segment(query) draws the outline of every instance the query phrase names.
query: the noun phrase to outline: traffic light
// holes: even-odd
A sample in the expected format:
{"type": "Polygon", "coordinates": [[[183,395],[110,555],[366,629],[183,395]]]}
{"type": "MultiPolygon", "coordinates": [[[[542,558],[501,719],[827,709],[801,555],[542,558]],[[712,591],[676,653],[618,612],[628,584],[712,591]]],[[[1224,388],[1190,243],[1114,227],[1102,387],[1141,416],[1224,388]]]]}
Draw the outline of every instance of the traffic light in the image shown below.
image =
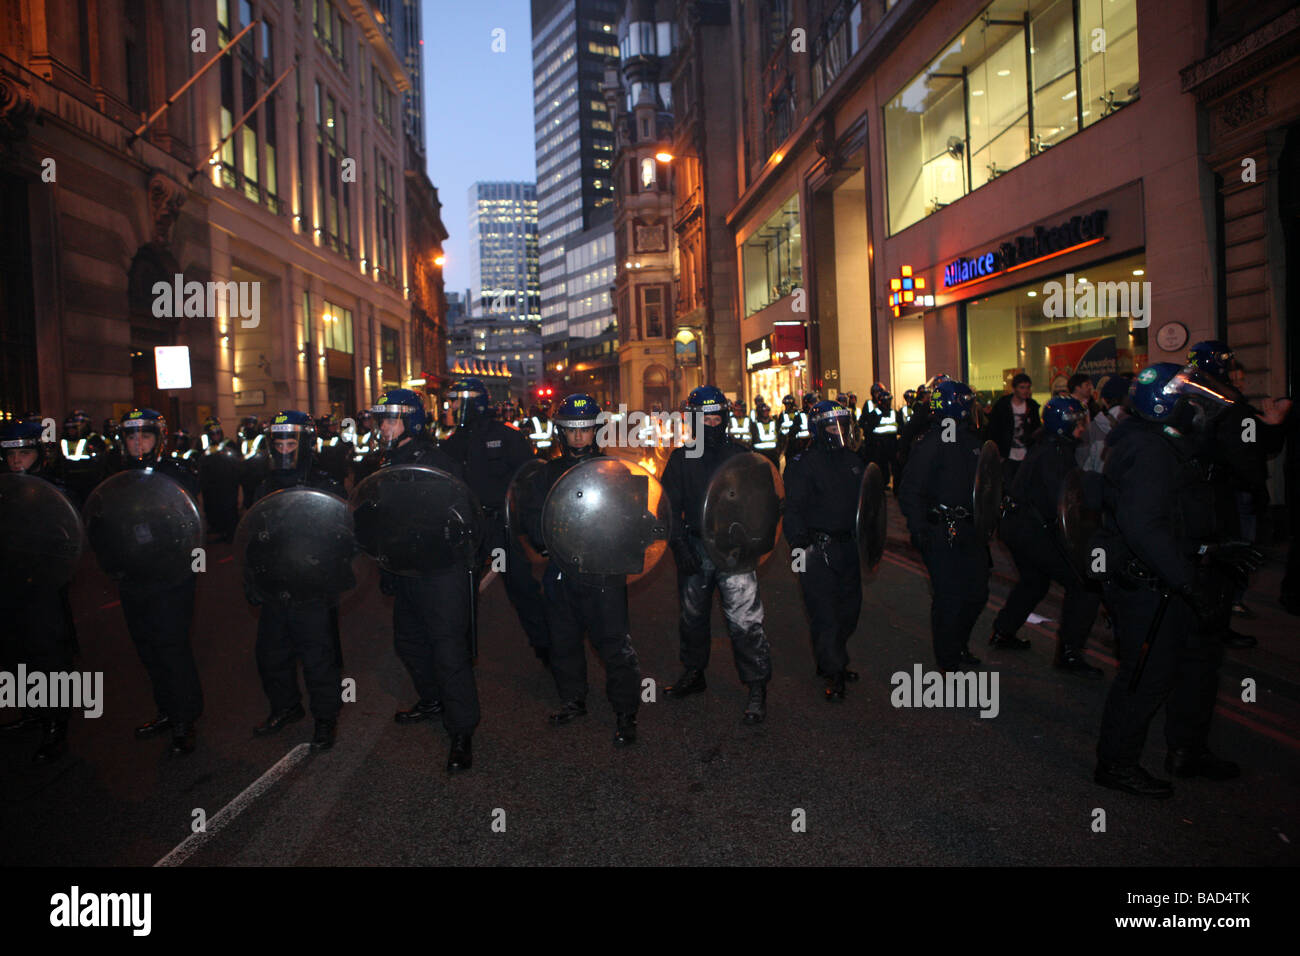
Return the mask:
{"type": "Polygon", "coordinates": [[[546,385],[541,385],[536,388],[536,396],[540,399],[549,399],[554,397],[554,388],[546,385]]]}

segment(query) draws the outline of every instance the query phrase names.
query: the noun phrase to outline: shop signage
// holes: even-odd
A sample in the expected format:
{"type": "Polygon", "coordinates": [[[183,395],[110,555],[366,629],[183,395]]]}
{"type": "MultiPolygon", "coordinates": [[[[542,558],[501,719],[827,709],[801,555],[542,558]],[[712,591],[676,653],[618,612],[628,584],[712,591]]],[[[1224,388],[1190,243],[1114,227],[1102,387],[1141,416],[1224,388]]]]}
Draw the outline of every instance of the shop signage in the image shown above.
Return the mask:
{"type": "Polygon", "coordinates": [[[959,257],[953,260],[943,269],[943,285],[945,289],[951,289],[970,283],[981,281],[995,275],[1012,271],[1105,240],[1107,209],[1098,209],[1089,214],[1072,217],[1069,221],[1054,227],[1037,226],[1032,233],[1018,236],[998,246],[969,257],[959,257]]]}
{"type": "Polygon", "coordinates": [[[766,368],[772,364],[771,334],[768,334],[746,345],[746,370],[750,371],[760,368],[766,368]]]}
{"type": "Polygon", "coordinates": [[[806,327],[801,323],[794,323],[790,324],[776,323],[772,335],[772,347],[779,355],[789,359],[803,359],[806,349],[806,327]]]}

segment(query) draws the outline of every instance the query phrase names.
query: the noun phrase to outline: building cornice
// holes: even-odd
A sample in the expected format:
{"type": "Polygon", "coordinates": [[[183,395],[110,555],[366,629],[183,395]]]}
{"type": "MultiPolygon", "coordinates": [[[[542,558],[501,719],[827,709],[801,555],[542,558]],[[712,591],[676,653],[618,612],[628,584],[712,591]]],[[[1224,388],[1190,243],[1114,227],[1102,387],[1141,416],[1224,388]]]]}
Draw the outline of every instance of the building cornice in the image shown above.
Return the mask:
{"type": "Polygon", "coordinates": [[[1245,84],[1282,62],[1300,54],[1300,6],[1296,6],[1211,56],[1180,70],[1182,92],[1194,94],[1198,101],[1204,102],[1245,84]]]}
{"type": "Polygon", "coordinates": [[[390,44],[386,31],[375,18],[368,3],[363,0],[347,0],[347,5],[355,21],[377,57],[388,71],[399,92],[407,92],[413,87],[400,58],[390,44]]]}

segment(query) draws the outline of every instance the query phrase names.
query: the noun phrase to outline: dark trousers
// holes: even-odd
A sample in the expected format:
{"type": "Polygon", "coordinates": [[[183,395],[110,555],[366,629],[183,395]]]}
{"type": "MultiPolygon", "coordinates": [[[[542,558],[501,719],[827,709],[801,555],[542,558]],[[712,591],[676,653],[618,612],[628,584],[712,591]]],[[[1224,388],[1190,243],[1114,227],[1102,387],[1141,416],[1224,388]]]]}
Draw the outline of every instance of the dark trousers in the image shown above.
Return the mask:
{"type": "Polygon", "coordinates": [[[639,707],[641,678],[638,660],[630,639],[626,585],[602,587],[577,580],[571,575],[561,573],[554,564],[548,564],[543,581],[551,643],[550,665],[561,700],[585,700],[588,692],[586,650],[583,642],[584,632],[606,668],[606,696],[616,713],[636,713],[639,707]]]}
{"type": "Polygon", "coordinates": [[[233,480],[206,484],[201,488],[205,513],[209,527],[215,535],[232,536],[237,526],[239,484],[233,480]]]}
{"type": "Polygon", "coordinates": [[[876,463],[882,472],[882,476],[887,484],[892,481],[892,488],[897,491],[901,477],[901,466],[898,452],[899,442],[896,434],[877,435],[871,434],[866,437],[867,461],[876,463]]]}
{"type": "Polygon", "coordinates": [[[756,572],[733,574],[719,573],[699,540],[691,535],[686,540],[700,561],[702,570],[692,575],[677,574],[680,605],[680,660],[685,667],[704,671],[709,663],[711,647],[710,623],[713,593],[717,590],[733,649],[734,661],[739,678],[743,683],[766,682],[771,679],[771,654],[764,628],[764,612],[759,593],[756,572]]]}
{"type": "Polygon", "coordinates": [[[534,576],[532,567],[517,538],[506,530],[502,524],[494,523],[490,534],[489,553],[499,548],[506,551],[505,568],[503,576],[506,593],[526,633],[530,646],[542,648],[550,647],[551,642],[541,584],[534,576]]]}
{"type": "MultiPolygon", "coordinates": [[[[26,665],[28,671],[46,674],[71,672],[74,667],[74,646],[65,588],[38,586],[24,594],[20,601],[0,606],[0,618],[5,619],[4,638],[0,645],[0,664],[13,671],[19,663],[26,665]]],[[[66,718],[67,712],[58,708],[28,707],[24,712],[54,718],[66,718]]]]}
{"type": "Polygon", "coordinates": [[[341,709],[341,663],[337,635],[336,609],[320,604],[293,605],[273,601],[262,604],[258,625],[255,653],[260,676],[273,713],[279,713],[300,703],[301,698],[296,663],[301,662],[313,716],[319,719],[336,719],[341,709]]]}
{"type": "Polygon", "coordinates": [[[1119,669],[1106,701],[1097,753],[1099,762],[1128,767],[1139,763],[1151,720],[1162,704],[1166,704],[1166,740],[1169,748],[1200,748],[1207,744],[1224,647],[1218,637],[1197,626],[1194,613],[1185,601],[1176,596],[1171,598],[1160,628],[1153,641],[1143,676],[1135,692],[1128,690],[1140,651],[1160,600],[1158,593],[1145,589],[1127,591],[1112,584],[1105,589],[1105,602],[1115,622],[1119,669]]]}
{"type": "Polygon", "coordinates": [[[421,702],[440,700],[444,703],[443,723],[450,734],[471,734],[481,719],[468,639],[471,577],[465,569],[457,567],[427,577],[396,577],[397,589],[394,606],[394,641],[396,653],[406,667],[421,702]]]}
{"type": "Polygon", "coordinates": [[[932,539],[922,550],[922,555],[931,579],[932,598],[931,615],[933,646],[938,667],[947,670],[956,669],[960,664],[961,651],[967,647],[972,630],[988,601],[988,582],[990,558],[987,542],[972,530],[961,530],[951,546],[946,543],[946,538],[936,529],[932,539]]]}
{"type": "Polygon", "coordinates": [[[858,551],[855,542],[831,541],[824,545],[816,545],[806,550],[806,566],[799,578],[803,597],[810,623],[813,649],[819,675],[829,675],[844,671],[848,665],[847,641],[857,627],[862,605],[862,590],[858,551]]]}
{"type": "Polygon", "coordinates": [[[1062,650],[1082,652],[1095,620],[1101,599],[1100,589],[1083,581],[1049,539],[1041,527],[1011,524],[1024,519],[1009,516],[1004,522],[1004,539],[1016,565],[1019,578],[994,622],[994,628],[999,633],[1014,637],[1030,614],[1045,597],[1053,580],[1062,585],[1065,590],[1058,635],[1062,650]]]}
{"type": "Polygon", "coordinates": [[[178,722],[187,723],[197,719],[203,708],[203,695],[191,644],[191,627],[195,598],[196,578],[192,574],[183,583],[160,589],[136,589],[125,583],[120,590],[121,602],[128,629],[151,681],[157,710],[178,722]]]}

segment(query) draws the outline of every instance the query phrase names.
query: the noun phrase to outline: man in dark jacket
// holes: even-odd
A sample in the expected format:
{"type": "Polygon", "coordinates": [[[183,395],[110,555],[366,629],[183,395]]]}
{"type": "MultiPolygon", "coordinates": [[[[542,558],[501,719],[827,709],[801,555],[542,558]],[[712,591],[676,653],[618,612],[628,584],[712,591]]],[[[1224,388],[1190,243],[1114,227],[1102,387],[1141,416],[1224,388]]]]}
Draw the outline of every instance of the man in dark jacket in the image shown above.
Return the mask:
{"type": "Polygon", "coordinates": [[[997,445],[1004,464],[1004,483],[1009,485],[1020,462],[1026,457],[1032,437],[1041,425],[1039,405],[1031,396],[1032,382],[1031,377],[1022,372],[1015,375],[1012,380],[1012,392],[999,398],[994,404],[989,419],[986,437],[997,445]]]}

